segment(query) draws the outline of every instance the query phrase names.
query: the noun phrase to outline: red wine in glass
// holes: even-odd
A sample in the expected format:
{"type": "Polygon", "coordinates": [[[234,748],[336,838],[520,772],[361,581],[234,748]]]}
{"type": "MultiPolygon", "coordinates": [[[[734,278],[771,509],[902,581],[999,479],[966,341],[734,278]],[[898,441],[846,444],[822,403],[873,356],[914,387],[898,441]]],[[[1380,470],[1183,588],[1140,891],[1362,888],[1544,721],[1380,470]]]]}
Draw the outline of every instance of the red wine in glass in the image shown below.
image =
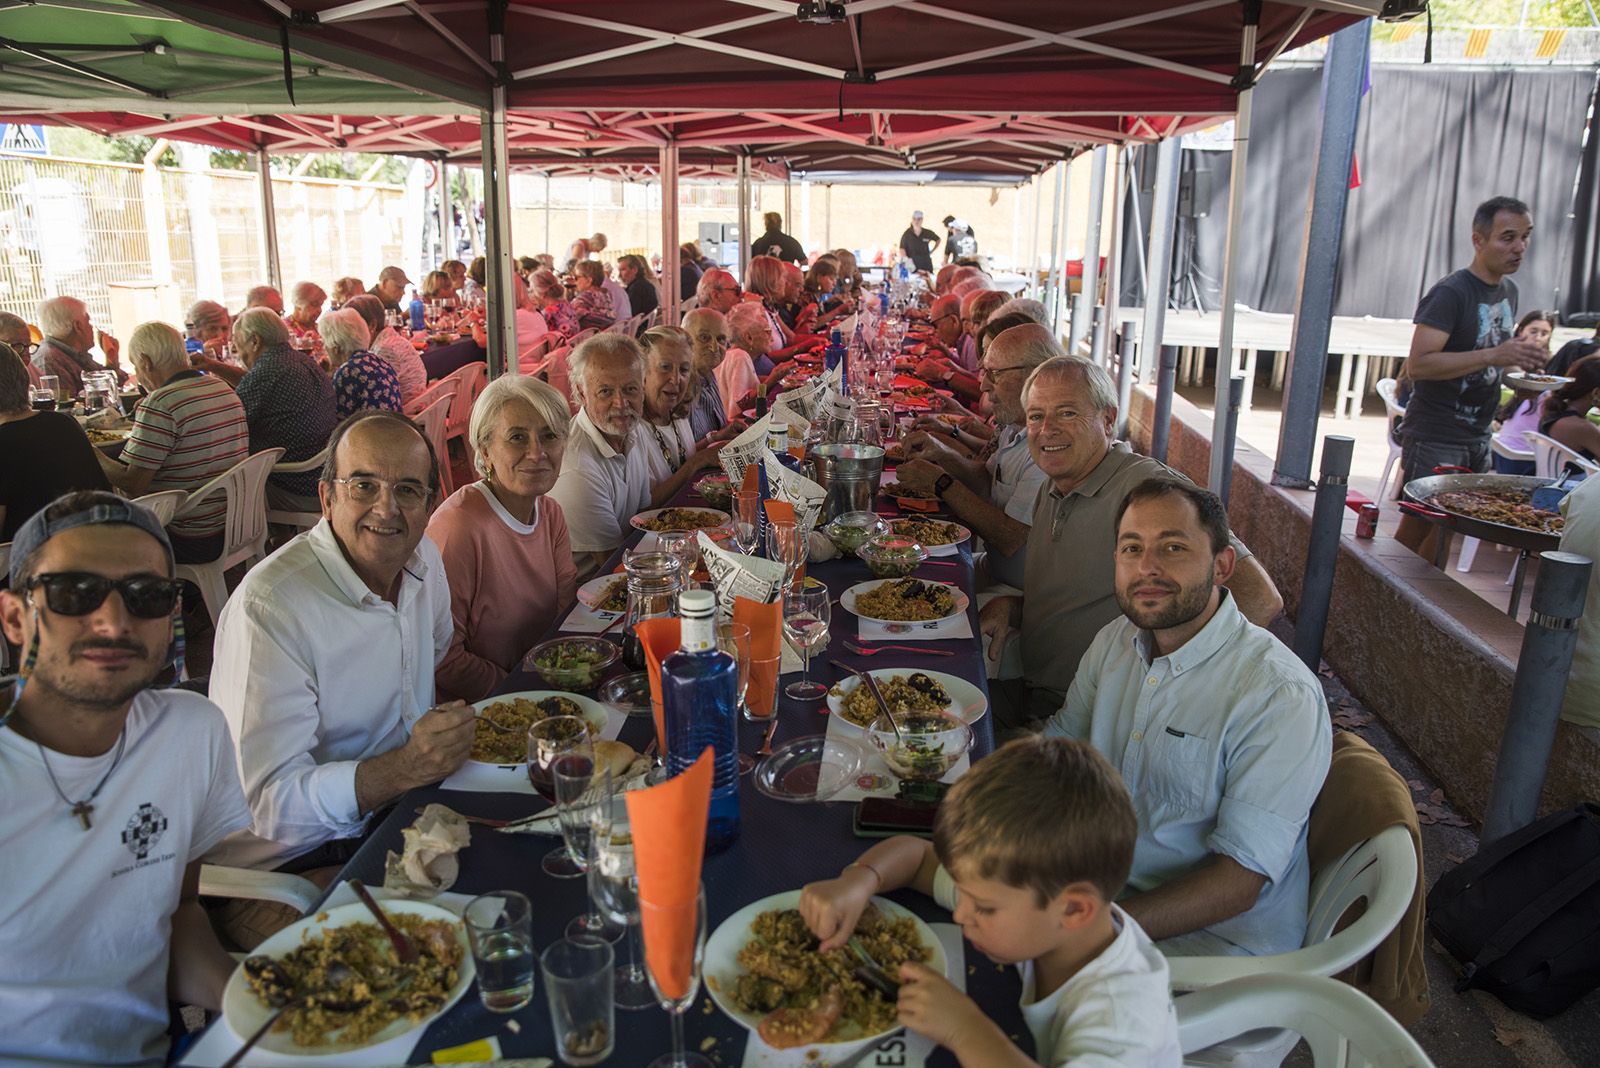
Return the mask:
{"type": "Polygon", "coordinates": [[[556,799],[555,775],[558,771],[572,779],[590,776],[593,772],[593,760],[590,756],[579,753],[560,753],[541,761],[532,759],[528,764],[529,779],[536,791],[549,802],[554,803],[556,799]]]}

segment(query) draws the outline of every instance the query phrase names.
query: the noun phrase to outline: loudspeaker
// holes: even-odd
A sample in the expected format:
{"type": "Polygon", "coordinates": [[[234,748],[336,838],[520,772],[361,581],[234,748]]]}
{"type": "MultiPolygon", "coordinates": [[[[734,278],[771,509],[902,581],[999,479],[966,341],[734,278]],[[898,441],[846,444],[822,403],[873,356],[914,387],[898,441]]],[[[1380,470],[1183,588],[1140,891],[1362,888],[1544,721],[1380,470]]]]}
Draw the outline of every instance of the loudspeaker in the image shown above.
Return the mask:
{"type": "Polygon", "coordinates": [[[1182,218],[1203,218],[1208,215],[1212,194],[1212,174],[1207,168],[1181,173],[1177,204],[1178,216],[1182,218]]]}

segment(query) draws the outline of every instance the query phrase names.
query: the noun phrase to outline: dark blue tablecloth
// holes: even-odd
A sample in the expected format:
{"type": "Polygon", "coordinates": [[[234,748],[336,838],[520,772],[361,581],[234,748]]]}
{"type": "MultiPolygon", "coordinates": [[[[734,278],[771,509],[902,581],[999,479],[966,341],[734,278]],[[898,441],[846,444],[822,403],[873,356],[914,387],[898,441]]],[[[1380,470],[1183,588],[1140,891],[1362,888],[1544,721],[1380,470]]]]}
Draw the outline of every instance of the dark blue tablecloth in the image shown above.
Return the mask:
{"type": "MultiPolygon", "coordinates": [[[[733,848],[706,860],[703,872],[710,929],[751,901],[834,875],[872,843],[852,834],[853,803],[791,805],[764,797],[745,775],[741,782],[742,833],[733,848]]],[[[501,889],[519,889],[533,901],[535,947],[541,950],[561,935],[568,921],[585,909],[585,880],[555,880],[542,874],[540,859],[558,840],[540,836],[509,835],[474,825],[471,846],[460,853],[461,872],[453,890],[471,895],[501,889]]],[[[473,991],[423,1035],[412,1062],[427,1063],[432,1052],[496,1034],[507,1057],[550,1056],[554,1047],[542,979],[529,1006],[513,1015],[522,1029],[515,1034],[505,1027],[506,1017],[487,1012],[473,991]]],[[[517,819],[547,806],[537,796],[457,792],[430,788],[405,794],[340,875],[381,884],[386,853],[402,849],[402,829],[414,822],[418,808],[436,800],[468,815],[517,819]]],[[[844,674],[827,662],[832,658],[863,667],[917,667],[959,675],[988,692],[977,639],[915,643],[956,653],[951,658],[889,651],[867,659],[848,652],[842,642],[856,636],[855,618],[836,606],[829,650],[812,660],[814,676],[832,682],[844,674]]],[[[1032,1046],[1016,1003],[1021,988],[1014,969],[995,965],[966,946],[968,993],[1027,1050],[1032,1046]]],[[[643,1065],[670,1046],[669,1020],[663,1010],[618,1012],[616,1051],[609,1063],[630,1068],[643,1065]]],[[[687,1045],[694,1050],[709,1038],[722,1065],[738,1065],[748,1032],[713,1007],[703,990],[686,1017],[687,1045]]],[[[798,702],[783,696],[775,742],[825,731],[821,702],[798,702]]],[[[825,582],[835,594],[872,576],[859,560],[849,559],[810,565],[809,574],[825,582]]],[[[972,557],[963,547],[957,567],[923,566],[918,577],[958,584],[972,594],[972,557]]],[[[891,896],[930,922],[950,922],[950,915],[922,895],[903,891],[891,896]]],[[[642,751],[653,736],[653,722],[647,717],[629,720],[620,738],[642,751]]],[[[510,674],[498,692],[550,688],[535,673],[510,674]]],[[[991,715],[975,724],[974,757],[992,750],[991,715]]],[[[741,723],[741,750],[754,753],[765,729],[760,724],[741,723]]],[[[941,1049],[932,1063],[956,1063],[941,1049]]],[[[702,504],[692,494],[673,504],[702,504]]],[[[968,611],[976,634],[976,603],[968,611]]]]}
{"type": "Polygon", "coordinates": [[[442,378],[474,361],[482,362],[487,360],[487,353],[469,334],[454,342],[443,345],[431,345],[421,351],[421,358],[427,370],[427,376],[430,381],[442,378]]]}

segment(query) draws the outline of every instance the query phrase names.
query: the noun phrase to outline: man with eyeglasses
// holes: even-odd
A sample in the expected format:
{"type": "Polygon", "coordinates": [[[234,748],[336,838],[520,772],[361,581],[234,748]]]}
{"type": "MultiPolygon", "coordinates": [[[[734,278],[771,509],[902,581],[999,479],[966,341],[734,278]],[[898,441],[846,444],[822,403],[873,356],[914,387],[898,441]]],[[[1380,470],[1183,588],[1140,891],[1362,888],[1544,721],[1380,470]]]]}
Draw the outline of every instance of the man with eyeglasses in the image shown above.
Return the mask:
{"type": "Polygon", "coordinates": [[[697,307],[713,309],[725,315],[742,300],[741,288],[730,272],[714,267],[701,276],[696,288],[697,307]]]}
{"type": "MultiPolygon", "coordinates": [[[[225,714],[237,747],[239,768],[254,821],[252,830],[229,837],[207,860],[227,865],[294,872],[325,886],[360,844],[369,818],[409,789],[438,782],[465,763],[473,737],[472,711],[460,701],[434,708],[434,671],[448,651],[453,631],[446,574],[437,548],[423,537],[438,482],[438,461],[421,429],[398,413],[370,410],[354,414],[335,430],[319,486],[323,519],[252,569],[231,596],[218,622],[210,694],[225,714]]],[[[242,902],[229,904],[219,916],[229,937],[248,949],[296,917],[289,908],[268,903],[242,902]]]]}
{"type": "Polygon", "coordinates": [[[915,374],[931,384],[942,384],[967,401],[976,401],[982,388],[971,373],[971,369],[958,366],[959,355],[958,347],[964,331],[964,325],[961,314],[961,298],[951,294],[939,297],[929,309],[929,322],[934,334],[926,340],[926,355],[915,368],[915,374]]]}
{"type": "Polygon", "coordinates": [[[57,499],[18,530],[10,560],[9,590],[0,590],[0,626],[24,651],[21,680],[0,689],[0,776],[7,797],[0,809],[0,841],[7,858],[0,919],[0,1063],[161,1064],[168,1047],[169,998],[216,1011],[234,963],[218,942],[197,897],[201,856],[226,835],[250,824],[223,715],[204,697],[181,690],[150,688],[160,673],[181,656],[179,591],[166,534],[151,512],[108,492],[82,492],[57,499]]]}
{"type": "Polygon", "coordinates": [[[0,312],[0,342],[10,347],[22,362],[28,374],[30,386],[38,387],[40,383],[40,371],[33,365],[31,357],[36,346],[32,340],[29,325],[20,317],[10,313],[0,312]]]}

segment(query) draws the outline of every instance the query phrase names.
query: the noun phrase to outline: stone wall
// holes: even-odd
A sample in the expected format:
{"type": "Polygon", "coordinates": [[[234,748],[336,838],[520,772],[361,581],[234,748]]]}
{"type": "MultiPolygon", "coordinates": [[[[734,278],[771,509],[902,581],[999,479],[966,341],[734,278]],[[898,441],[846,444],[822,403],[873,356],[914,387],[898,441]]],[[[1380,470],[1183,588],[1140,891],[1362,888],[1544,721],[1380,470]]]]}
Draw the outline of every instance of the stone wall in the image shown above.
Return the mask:
{"type": "MultiPolygon", "coordinates": [[[[1354,517],[1347,511],[1323,656],[1353,693],[1382,719],[1444,786],[1452,801],[1480,821],[1486,809],[1497,754],[1510,703],[1516,660],[1502,651],[1520,646],[1521,626],[1477,596],[1440,576],[1427,562],[1381,538],[1375,542],[1350,538],[1354,517]]],[[[1291,619],[1298,613],[1314,493],[1272,486],[1272,459],[1240,441],[1235,458],[1229,521],[1278,584],[1291,619]]],[[[1587,799],[1600,799],[1600,731],[1562,723],[1557,735],[1542,799],[1542,811],[1569,807],[1587,799]]],[[[1168,462],[1198,482],[1208,479],[1211,426],[1210,416],[1179,397],[1175,399],[1168,462]]],[[[1141,388],[1134,395],[1128,433],[1136,448],[1147,452],[1154,398],[1141,388]]]]}

